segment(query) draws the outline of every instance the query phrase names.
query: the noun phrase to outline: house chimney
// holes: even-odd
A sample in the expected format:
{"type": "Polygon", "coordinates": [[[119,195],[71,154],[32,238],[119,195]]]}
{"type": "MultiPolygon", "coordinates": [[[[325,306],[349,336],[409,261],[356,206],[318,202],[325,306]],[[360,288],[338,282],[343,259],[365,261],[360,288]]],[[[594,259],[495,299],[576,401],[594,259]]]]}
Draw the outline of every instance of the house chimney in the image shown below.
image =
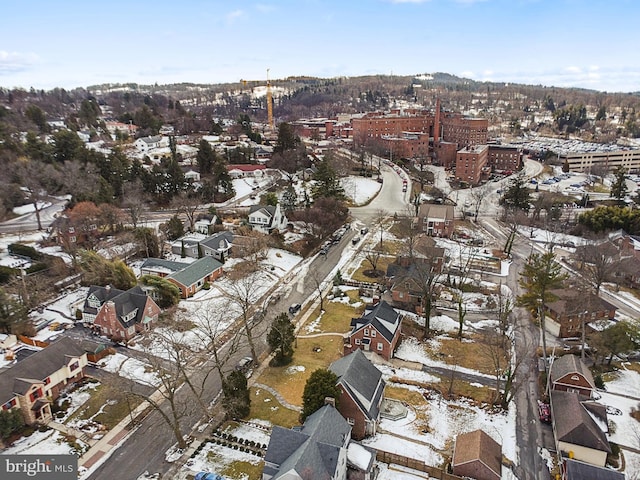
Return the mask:
{"type": "Polygon", "coordinates": [[[325,397],[324,402],[325,405],[330,405],[334,407],[334,409],[336,405],[335,402],[335,398],[333,397],[325,397]]]}

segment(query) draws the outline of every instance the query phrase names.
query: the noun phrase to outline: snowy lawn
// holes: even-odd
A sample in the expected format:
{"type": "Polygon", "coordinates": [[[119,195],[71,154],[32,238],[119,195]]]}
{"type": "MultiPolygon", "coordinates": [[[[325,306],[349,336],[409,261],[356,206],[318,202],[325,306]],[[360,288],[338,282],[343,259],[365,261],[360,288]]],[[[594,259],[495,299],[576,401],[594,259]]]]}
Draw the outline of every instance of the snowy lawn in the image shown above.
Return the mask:
{"type": "Polygon", "coordinates": [[[357,176],[349,176],[340,179],[340,182],[348,198],[356,205],[362,205],[367,203],[376,196],[382,186],[383,185],[374,179],[357,176]]]}
{"type": "Polygon", "coordinates": [[[89,445],[77,439],[74,444],[70,444],[65,438],[64,434],[54,430],[41,431],[37,430],[27,437],[22,437],[11,446],[1,451],[3,455],[17,454],[28,455],[40,455],[44,452],[54,455],[73,454],[79,455],[87,449],[89,445]]]}
{"type": "Polygon", "coordinates": [[[145,385],[153,386],[157,386],[161,383],[156,372],[152,371],[150,366],[134,358],[128,357],[119,353],[107,356],[99,362],[99,366],[107,371],[115,373],[121,376],[145,385]]]}

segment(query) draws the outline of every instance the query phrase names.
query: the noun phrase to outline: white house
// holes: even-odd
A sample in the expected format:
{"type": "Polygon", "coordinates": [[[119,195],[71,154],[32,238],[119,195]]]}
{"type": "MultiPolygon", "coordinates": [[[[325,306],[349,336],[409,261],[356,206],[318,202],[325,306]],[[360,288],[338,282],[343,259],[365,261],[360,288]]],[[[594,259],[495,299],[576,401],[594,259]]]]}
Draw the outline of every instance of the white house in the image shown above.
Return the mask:
{"type": "Polygon", "coordinates": [[[199,182],[201,177],[199,172],[192,170],[188,170],[184,175],[185,180],[188,182],[199,182]]]}
{"type": "Polygon", "coordinates": [[[160,135],[143,137],[137,139],[133,144],[140,153],[147,153],[151,150],[157,148],[168,147],[168,139],[160,135]]]}
{"type": "Polygon", "coordinates": [[[279,205],[273,206],[269,205],[265,206],[256,205],[252,206],[249,212],[249,223],[252,228],[253,229],[265,234],[270,234],[275,230],[282,233],[286,229],[288,221],[279,205]]]}

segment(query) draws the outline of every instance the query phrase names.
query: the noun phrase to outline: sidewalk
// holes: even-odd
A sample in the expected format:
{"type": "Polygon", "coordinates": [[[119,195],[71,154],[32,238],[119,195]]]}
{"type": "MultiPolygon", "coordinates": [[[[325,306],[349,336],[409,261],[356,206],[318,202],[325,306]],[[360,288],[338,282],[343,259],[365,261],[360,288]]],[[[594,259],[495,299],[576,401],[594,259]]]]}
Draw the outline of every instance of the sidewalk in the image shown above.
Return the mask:
{"type": "MultiPolygon", "coordinates": [[[[111,454],[113,449],[117,448],[135,428],[135,421],[149,406],[148,402],[144,401],[136,407],[133,411],[110,430],[101,438],[93,443],[87,451],[78,459],[78,466],[83,467],[88,469],[96,465],[98,462],[106,460],[111,454]]],[[[162,395],[157,389],[151,396],[154,400],[158,401],[162,395]]]]}

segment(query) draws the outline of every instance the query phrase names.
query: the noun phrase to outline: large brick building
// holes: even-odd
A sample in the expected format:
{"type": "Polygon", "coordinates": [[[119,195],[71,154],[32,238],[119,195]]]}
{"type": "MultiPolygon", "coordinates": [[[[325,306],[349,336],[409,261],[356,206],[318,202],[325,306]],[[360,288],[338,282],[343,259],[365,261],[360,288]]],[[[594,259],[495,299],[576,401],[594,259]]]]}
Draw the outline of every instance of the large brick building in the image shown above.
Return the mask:
{"type": "Polygon", "coordinates": [[[415,158],[421,156],[429,156],[433,162],[449,168],[453,167],[455,160],[455,151],[463,147],[487,144],[488,120],[465,117],[462,113],[442,112],[437,100],[435,112],[425,109],[394,109],[388,112],[374,112],[368,113],[359,118],[352,118],[353,139],[356,145],[366,145],[377,141],[390,150],[393,145],[394,157],[415,158]]]}
{"type": "Polygon", "coordinates": [[[489,153],[489,147],[486,145],[475,145],[477,146],[465,147],[458,151],[456,157],[455,177],[459,180],[467,183],[471,185],[475,185],[479,183],[483,175],[488,176],[491,169],[488,165],[489,153]]]}

